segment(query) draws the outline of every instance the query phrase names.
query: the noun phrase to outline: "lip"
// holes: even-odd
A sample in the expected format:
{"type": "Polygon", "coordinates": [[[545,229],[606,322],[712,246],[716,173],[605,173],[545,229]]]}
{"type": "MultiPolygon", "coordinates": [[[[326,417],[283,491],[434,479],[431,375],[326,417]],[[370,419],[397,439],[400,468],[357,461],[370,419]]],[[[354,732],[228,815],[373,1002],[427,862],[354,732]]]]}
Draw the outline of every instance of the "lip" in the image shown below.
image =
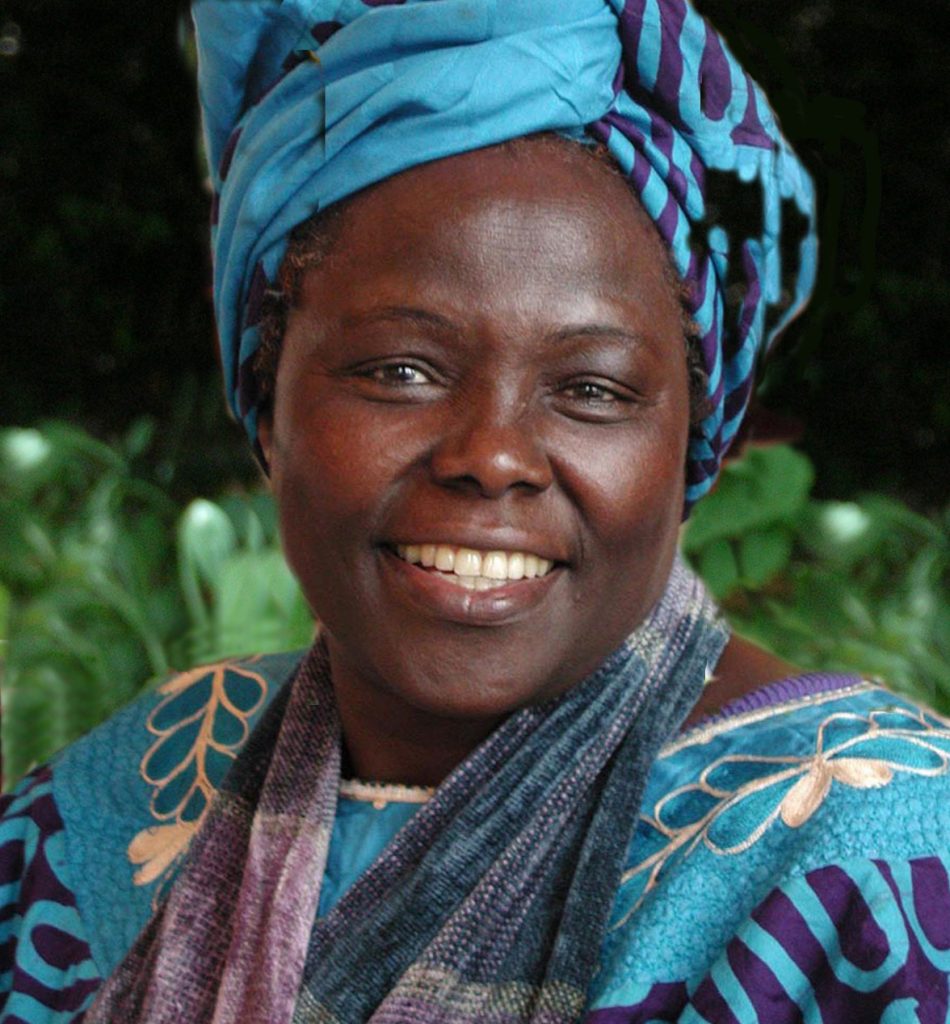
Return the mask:
{"type": "Polygon", "coordinates": [[[384,577],[403,598],[426,615],[462,625],[479,626],[498,626],[515,622],[533,610],[543,602],[562,574],[563,566],[557,564],[543,577],[510,581],[504,585],[484,591],[468,590],[447,581],[440,574],[406,562],[386,546],[378,549],[384,577]]]}

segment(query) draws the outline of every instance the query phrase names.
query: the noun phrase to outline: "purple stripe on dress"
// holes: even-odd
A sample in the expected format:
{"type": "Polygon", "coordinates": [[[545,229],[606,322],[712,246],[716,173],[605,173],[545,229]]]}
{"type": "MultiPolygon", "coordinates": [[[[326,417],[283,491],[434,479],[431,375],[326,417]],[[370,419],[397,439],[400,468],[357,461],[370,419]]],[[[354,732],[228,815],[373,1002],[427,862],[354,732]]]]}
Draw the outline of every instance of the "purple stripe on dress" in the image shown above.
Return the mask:
{"type": "Polygon", "coordinates": [[[835,864],[808,872],[805,878],[832,920],[839,925],[841,951],[849,961],[865,971],[873,971],[879,968],[887,958],[889,946],[886,934],[876,922],[858,886],[846,872],[835,864]]]}
{"type": "Polygon", "coordinates": [[[712,979],[707,975],[697,988],[691,1001],[691,1005],[710,1024],[741,1024],[728,1005],[725,999],[712,979]]]}
{"type": "Polygon", "coordinates": [[[680,108],[680,93],[683,77],[684,61],[680,40],[688,11],[683,0],[668,0],[663,6],[661,22],[661,46],[659,66],[655,88],[654,103],[676,129],[684,134],[690,134],[690,129],[684,124],[680,108]]]}
{"type": "Polygon", "coordinates": [[[938,857],[929,857],[911,861],[910,865],[913,888],[914,911],[927,939],[935,948],[943,951],[950,950],[950,885],[946,869],[938,857]]]}
{"type": "Polygon", "coordinates": [[[732,939],[727,948],[727,959],[737,979],[742,986],[760,1021],[766,1021],[770,1024],[799,1024],[803,1019],[801,1010],[785,989],[769,966],[739,939],[732,939]]]}
{"type": "Polygon", "coordinates": [[[24,860],[24,843],[20,838],[6,842],[0,848],[0,886],[15,883],[22,875],[24,860]]]}
{"type": "Polygon", "coordinates": [[[729,702],[712,715],[708,716],[689,729],[700,728],[737,715],[851,687],[863,681],[861,676],[853,674],[808,673],[768,684],[729,702]]]}
{"type": "Polygon", "coordinates": [[[584,1024],[646,1024],[657,1021],[675,1022],[679,1019],[688,1001],[688,992],[685,982],[680,981],[671,983],[659,982],[653,985],[645,998],[634,1005],[603,1008],[590,1012],[584,1019],[584,1024]]]}
{"type": "Polygon", "coordinates": [[[628,119],[616,112],[610,111],[600,120],[613,129],[615,129],[628,139],[633,147],[634,157],[633,164],[626,176],[641,196],[645,188],[651,172],[651,165],[643,153],[644,139],[639,129],[628,119]]]}
{"type": "MultiPolygon", "coordinates": [[[[633,66],[631,71],[636,72],[635,62],[639,49],[642,35],[644,14],[647,0],[626,0],[623,10],[619,17],[620,36],[625,60],[629,59],[633,66]]],[[[630,82],[636,82],[639,76],[635,73],[631,73],[628,77],[630,82]]]]}
{"type": "Polygon", "coordinates": [[[596,141],[605,145],[607,144],[612,130],[610,125],[606,121],[602,118],[586,126],[586,130],[596,141]]]}
{"type": "Polygon", "coordinates": [[[50,965],[64,971],[83,963],[88,958],[89,949],[86,943],[72,934],[52,925],[40,924],[32,928],[31,935],[34,946],[41,957],[50,965]]]}
{"type": "Polygon", "coordinates": [[[666,186],[679,205],[685,208],[688,189],[688,185],[685,173],[674,158],[674,148],[676,137],[669,123],[650,112],[651,130],[651,135],[657,147],[667,159],[669,163],[666,179],[666,186]]]}
{"type": "Polygon", "coordinates": [[[745,73],[746,82],[748,93],[747,106],[741,123],[731,130],[730,138],[735,144],[753,146],[758,148],[769,149],[773,148],[773,140],[764,129],[758,114],[756,96],[756,88],[749,74],[745,73]]]}
{"type": "Polygon", "coordinates": [[[74,1012],[84,1006],[90,995],[100,987],[102,979],[78,980],[64,988],[56,989],[48,987],[18,968],[14,973],[13,991],[30,997],[48,1010],[62,1012],[74,1012]]]}
{"type": "Polygon", "coordinates": [[[836,940],[829,942],[814,933],[809,922],[785,892],[775,889],[752,913],[751,917],[777,941],[809,980],[821,1020],[832,1022],[881,1020],[891,1005],[906,1000],[916,1000],[919,1024],[946,1024],[948,1000],[948,976],[927,958],[908,924],[899,892],[887,863],[874,861],[876,866],[891,887],[896,907],[903,921],[902,938],[906,943],[907,953],[903,964],[874,990],[862,991],[843,983],[836,973],[829,953],[841,948],[842,933],[850,926],[848,920],[837,922],[836,940]]]}
{"type": "Polygon", "coordinates": [[[917,1013],[919,1024],[946,1024],[950,1005],[950,976],[931,962],[922,949],[908,920],[899,888],[888,863],[884,861],[874,860],[875,865],[891,891],[904,923],[908,941],[908,949],[904,966],[882,987],[894,1002],[901,998],[918,997],[917,1013]],[[927,998],[918,998],[925,993],[927,998]]]}
{"type": "Polygon", "coordinates": [[[749,242],[742,244],[741,259],[745,278],[748,283],[743,303],[737,334],[737,348],[744,345],[755,323],[756,314],[760,307],[762,292],[761,279],[758,266],[754,257],[749,242]]]}
{"type": "Polygon", "coordinates": [[[724,414],[724,420],[727,422],[732,420],[746,408],[753,388],[754,379],[751,373],[743,379],[741,383],[726,396],[723,406],[724,414]]]}
{"type": "Polygon", "coordinates": [[[705,26],[706,39],[700,66],[700,92],[702,109],[705,116],[715,121],[721,120],[732,98],[732,85],[729,67],[720,37],[707,22],[705,26]]]}
{"type": "Polygon", "coordinates": [[[670,194],[660,216],[654,221],[661,236],[668,245],[672,244],[679,221],[679,207],[674,196],[670,194]]]}

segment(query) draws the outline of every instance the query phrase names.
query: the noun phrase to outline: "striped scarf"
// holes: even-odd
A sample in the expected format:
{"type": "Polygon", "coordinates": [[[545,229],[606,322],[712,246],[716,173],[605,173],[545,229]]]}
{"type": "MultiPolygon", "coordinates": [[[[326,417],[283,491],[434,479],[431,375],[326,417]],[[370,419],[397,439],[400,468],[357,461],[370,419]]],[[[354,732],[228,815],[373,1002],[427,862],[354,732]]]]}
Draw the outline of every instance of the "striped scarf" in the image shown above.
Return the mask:
{"type": "Polygon", "coordinates": [[[261,1020],[273,1024],[435,1024],[439,1022],[571,1022],[580,1018],[651,763],[698,698],[706,672],[721,654],[727,633],[701,583],[678,560],[662,597],[645,622],[587,679],[556,700],[515,712],[457,768],[326,917],[315,920],[339,787],[341,736],[325,647],[318,642],[273,703],[234,764],[171,892],[87,1013],[85,1022],[228,1024],[261,1020]]]}

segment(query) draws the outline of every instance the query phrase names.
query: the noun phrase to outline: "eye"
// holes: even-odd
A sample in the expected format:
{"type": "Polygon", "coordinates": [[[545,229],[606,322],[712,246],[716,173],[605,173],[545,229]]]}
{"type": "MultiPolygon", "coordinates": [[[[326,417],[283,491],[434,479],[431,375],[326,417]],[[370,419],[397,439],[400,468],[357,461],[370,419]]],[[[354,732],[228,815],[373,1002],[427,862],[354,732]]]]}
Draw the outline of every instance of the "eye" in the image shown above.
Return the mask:
{"type": "Polygon", "coordinates": [[[393,362],[369,368],[362,374],[368,379],[380,384],[394,387],[420,385],[432,383],[432,378],[427,373],[417,366],[407,362],[393,362]]]}
{"type": "Polygon", "coordinates": [[[555,390],[555,407],[563,414],[573,419],[591,422],[615,422],[628,419],[636,406],[636,394],[626,387],[612,380],[575,378],[564,382],[555,390]]]}
{"type": "Polygon", "coordinates": [[[570,385],[562,390],[566,396],[585,403],[596,404],[607,404],[622,401],[621,396],[615,391],[603,384],[590,381],[583,381],[570,385]]]}

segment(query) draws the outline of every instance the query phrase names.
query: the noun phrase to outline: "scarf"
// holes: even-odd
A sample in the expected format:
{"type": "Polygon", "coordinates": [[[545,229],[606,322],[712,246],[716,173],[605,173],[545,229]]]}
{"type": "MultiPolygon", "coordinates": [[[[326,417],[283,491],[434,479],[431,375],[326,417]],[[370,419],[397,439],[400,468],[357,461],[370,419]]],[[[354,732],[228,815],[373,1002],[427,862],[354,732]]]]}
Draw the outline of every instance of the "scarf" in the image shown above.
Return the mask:
{"type": "Polygon", "coordinates": [[[748,404],[757,360],[808,299],[815,277],[814,191],[808,175],[787,144],[759,87],[735,61],[722,37],[683,0],[193,0],[199,59],[199,87],[214,194],[212,218],[215,305],[228,400],[257,449],[258,388],[254,371],[263,296],[275,281],[290,231],[315,212],[374,183],[421,163],[546,130],[607,147],[663,238],[688,289],[688,309],[698,328],[708,381],[708,414],[691,442],[687,470],[686,508],[709,490],[748,404]]]}
{"type": "Polygon", "coordinates": [[[424,1024],[474,1022],[567,1024],[580,1018],[651,764],[696,701],[708,668],[717,662],[727,632],[700,581],[677,560],[661,600],[640,627],[588,678],[556,700],[515,712],[451,774],[326,917],[314,920],[334,817],[340,766],[340,731],[325,648],[318,642],[269,708],[228,775],[168,897],[86,1014],[85,1023],[214,1024],[265,1021],[269,1024],[424,1024]]]}

